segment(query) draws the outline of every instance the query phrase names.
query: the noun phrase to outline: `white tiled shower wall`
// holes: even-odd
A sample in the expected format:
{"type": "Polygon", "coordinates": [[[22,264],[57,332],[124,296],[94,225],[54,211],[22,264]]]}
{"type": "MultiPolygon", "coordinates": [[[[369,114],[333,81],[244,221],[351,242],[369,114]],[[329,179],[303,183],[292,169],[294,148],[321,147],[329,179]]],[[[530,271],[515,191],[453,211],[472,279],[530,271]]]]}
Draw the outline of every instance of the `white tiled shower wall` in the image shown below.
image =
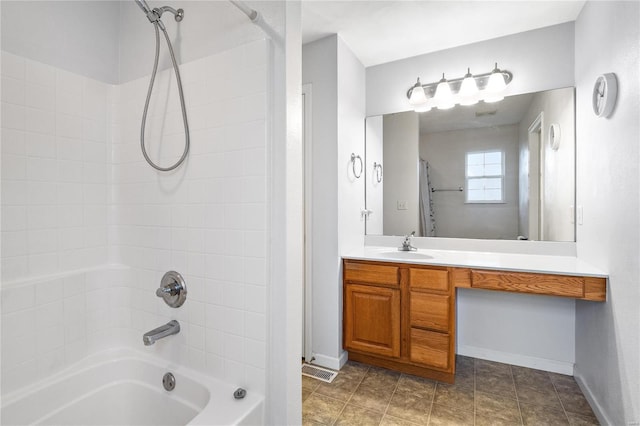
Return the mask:
{"type": "Polygon", "coordinates": [[[2,122],[2,282],[7,282],[103,264],[107,261],[107,220],[109,160],[108,97],[109,85],[2,51],[2,122]]]}
{"type": "MultiPolygon", "coordinates": [[[[3,225],[3,297],[7,300],[28,300],[17,311],[3,304],[3,356],[15,357],[20,354],[5,343],[19,334],[4,325],[25,324],[30,331],[33,316],[42,307],[36,293],[61,288],[60,298],[52,301],[68,323],[86,323],[78,352],[64,345],[67,357],[47,359],[24,338],[29,363],[3,365],[3,375],[13,379],[3,393],[42,377],[94,350],[120,345],[133,346],[260,392],[264,392],[266,350],[267,236],[267,126],[269,42],[259,41],[182,65],[181,70],[191,134],[191,149],[187,163],[172,173],[157,173],[143,161],[139,146],[139,128],[149,77],[108,88],[104,94],[105,108],[100,113],[105,150],[111,157],[93,167],[94,152],[89,128],[73,142],[62,139],[52,154],[44,143],[31,151],[22,130],[4,126],[27,127],[16,108],[3,109],[3,225]],[[58,262],[43,269],[30,269],[29,236],[36,228],[22,220],[20,212],[28,210],[32,194],[19,195],[27,174],[20,171],[24,166],[7,165],[9,203],[5,202],[5,156],[21,156],[27,168],[28,152],[47,152],[65,174],[65,161],[83,162],[72,193],[83,198],[67,198],[66,181],[56,184],[57,194],[43,207],[39,219],[52,209],[68,211],[80,201],[82,213],[72,221],[65,213],[56,216],[61,223],[83,223],[84,240],[92,243],[95,232],[84,229],[100,226],[101,256],[86,255],[84,264],[70,264],[63,251],[68,236],[57,222],[47,222],[56,232],[56,243],[43,241],[47,254],[57,253],[58,262]],[[185,276],[189,293],[186,303],[179,309],[170,309],[154,294],[163,273],[174,268],[185,276]],[[172,319],[179,319],[182,332],[151,347],[143,347],[141,334],[172,319]],[[66,299],[65,281],[75,279],[83,282],[84,310],[66,299]],[[41,365],[37,374],[21,375],[29,366],[41,365]],[[69,272],[81,268],[90,268],[102,263],[102,270],[69,272]],[[14,138],[5,149],[5,130],[14,138]],[[100,209],[92,209],[99,197],[92,189],[99,189],[100,209]],[[60,158],[61,152],[74,159],[60,158]]],[[[150,156],[163,165],[171,163],[181,154],[184,138],[175,81],[166,70],[158,75],[147,123],[147,137],[150,156]]],[[[61,116],[60,128],[64,130],[66,116],[61,116]]],[[[51,104],[59,105],[55,90],[51,104]]],[[[86,114],[84,105],[74,111],[86,114]]],[[[63,99],[59,106],[70,108],[63,99]]]]}

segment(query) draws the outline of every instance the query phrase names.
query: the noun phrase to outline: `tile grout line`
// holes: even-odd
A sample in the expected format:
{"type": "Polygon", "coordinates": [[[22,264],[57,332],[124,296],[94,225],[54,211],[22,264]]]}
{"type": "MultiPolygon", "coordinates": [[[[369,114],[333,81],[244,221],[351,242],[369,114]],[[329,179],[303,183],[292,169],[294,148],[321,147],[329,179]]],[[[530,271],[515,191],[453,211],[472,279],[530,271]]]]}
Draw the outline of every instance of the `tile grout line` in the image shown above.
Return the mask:
{"type": "Polygon", "coordinates": [[[364,379],[370,370],[371,367],[368,366],[357,385],[353,391],[349,396],[344,405],[334,420],[330,425],[334,425],[340,417],[350,402],[353,396],[356,392],[364,380],[364,379]]]}
{"type": "Polygon", "coordinates": [[[388,402],[383,413],[383,415],[381,421],[382,423],[382,419],[385,417],[391,402],[396,392],[399,385],[399,382],[403,374],[404,373],[401,373],[398,378],[394,387],[394,389],[388,402]]]}
{"type": "Polygon", "coordinates": [[[434,405],[436,392],[437,392],[438,383],[439,383],[436,379],[434,382],[433,394],[432,395],[431,402],[428,419],[427,421],[427,425],[430,424],[431,420],[431,417],[434,405]]]}
{"type": "Polygon", "coordinates": [[[564,404],[558,392],[555,384],[550,374],[547,371],[547,375],[552,384],[554,388],[554,393],[555,391],[556,396],[560,402],[565,418],[570,425],[570,421],[566,410],[564,406],[564,404]]]}
{"type": "Polygon", "coordinates": [[[517,405],[521,423],[521,425],[524,425],[524,422],[521,408],[519,400],[518,391],[517,385],[515,381],[515,377],[513,374],[513,370],[511,366],[510,369],[512,373],[512,382],[513,382],[517,405]]]}
{"type": "Polygon", "coordinates": [[[476,379],[476,361],[474,358],[473,369],[473,408],[474,412],[473,417],[473,422],[474,426],[476,425],[476,398],[477,394],[476,379]]]}

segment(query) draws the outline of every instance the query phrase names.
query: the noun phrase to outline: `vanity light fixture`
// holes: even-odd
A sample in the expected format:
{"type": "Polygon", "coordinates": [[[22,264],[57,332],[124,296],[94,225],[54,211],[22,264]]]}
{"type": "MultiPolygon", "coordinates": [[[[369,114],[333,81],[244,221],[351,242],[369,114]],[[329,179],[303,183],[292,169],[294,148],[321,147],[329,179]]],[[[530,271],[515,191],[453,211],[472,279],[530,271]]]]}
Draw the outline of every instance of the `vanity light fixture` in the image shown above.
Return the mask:
{"type": "Polygon", "coordinates": [[[422,84],[419,78],[415,84],[408,89],[406,95],[412,108],[417,112],[429,111],[433,106],[439,109],[449,109],[456,104],[465,105],[472,105],[480,101],[489,102],[496,102],[503,99],[507,86],[513,79],[512,73],[506,70],[499,69],[496,62],[494,69],[490,72],[472,75],[469,68],[464,78],[446,79],[443,74],[442,79],[437,82],[422,84]]]}
{"type": "Polygon", "coordinates": [[[465,106],[472,105],[476,104],[479,100],[479,90],[475,79],[468,68],[467,73],[462,81],[458,95],[460,99],[460,104],[465,106]]]}
{"type": "Polygon", "coordinates": [[[487,102],[496,102],[500,101],[504,99],[504,93],[506,88],[506,84],[504,76],[502,72],[498,68],[496,62],[495,67],[490,76],[485,90],[486,94],[484,101],[487,102]]]}
{"type": "Polygon", "coordinates": [[[449,83],[445,77],[443,72],[442,78],[439,82],[436,88],[436,91],[433,100],[437,108],[442,110],[451,108],[455,106],[454,98],[449,83]]]}

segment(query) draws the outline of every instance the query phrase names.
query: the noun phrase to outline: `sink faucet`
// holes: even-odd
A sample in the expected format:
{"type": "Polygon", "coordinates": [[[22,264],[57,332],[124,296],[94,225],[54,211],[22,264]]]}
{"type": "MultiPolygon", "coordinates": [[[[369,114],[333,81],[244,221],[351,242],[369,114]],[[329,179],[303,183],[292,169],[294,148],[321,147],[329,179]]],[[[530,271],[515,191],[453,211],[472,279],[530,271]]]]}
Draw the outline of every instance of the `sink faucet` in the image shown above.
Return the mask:
{"type": "Polygon", "coordinates": [[[175,320],[171,320],[166,324],[152,330],[148,332],[143,335],[143,341],[146,347],[154,344],[158,340],[174,334],[177,334],[180,330],[180,324],[175,320]]]}
{"type": "Polygon", "coordinates": [[[411,243],[411,238],[415,235],[415,231],[408,235],[406,235],[401,247],[397,247],[399,251],[416,251],[417,249],[418,248],[412,246],[411,243]]]}

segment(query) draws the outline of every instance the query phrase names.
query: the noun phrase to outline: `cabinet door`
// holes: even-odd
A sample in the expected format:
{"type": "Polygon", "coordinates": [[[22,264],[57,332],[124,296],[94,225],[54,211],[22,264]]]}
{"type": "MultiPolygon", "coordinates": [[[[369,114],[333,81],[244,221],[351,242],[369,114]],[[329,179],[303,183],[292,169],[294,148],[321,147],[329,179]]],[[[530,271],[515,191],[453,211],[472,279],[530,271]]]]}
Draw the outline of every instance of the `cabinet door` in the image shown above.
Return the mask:
{"type": "Polygon", "coordinates": [[[345,348],[373,354],[395,357],[400,357],[400,291],[396,289],[364,285],[348,284],[345,287],[344,332],[345,348]]]}
{"type": "Polygon", "coordinates": [[[410,294],[410,325],[412,326],[430,329],[444,332],[448,332],[450,324],[449,310],[450,308],[450,296],[412,291],[410,294]]]}
{"type": "Polygon", "coordinates": [[[410,357],[411,361],[439,369],[448,370],[450,366],[449,362],[450,356],[449,357],[450,336],[447,334],[412,328],[411,331],[410,357]]]}

